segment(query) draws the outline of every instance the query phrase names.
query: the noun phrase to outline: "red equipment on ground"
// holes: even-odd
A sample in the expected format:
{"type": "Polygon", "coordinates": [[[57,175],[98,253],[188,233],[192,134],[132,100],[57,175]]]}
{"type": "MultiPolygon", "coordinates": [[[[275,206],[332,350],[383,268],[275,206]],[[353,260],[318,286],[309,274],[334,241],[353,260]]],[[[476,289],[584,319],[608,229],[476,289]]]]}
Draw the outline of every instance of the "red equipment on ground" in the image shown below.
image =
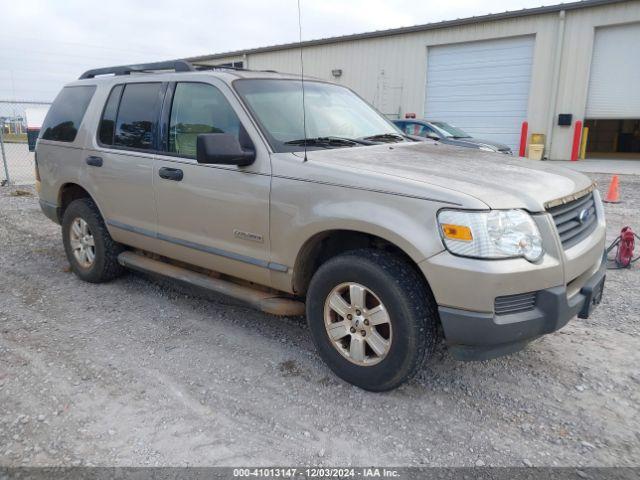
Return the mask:
{"type": "Polygon", "coordinates": [[[630,226],[624,226],[622,229],[620,234],[606,250],[607,256],[610,251],[617,247],[615,258],[615,267],[609,267],[612,268],[629,268],[631,264],[640,259],[640,255],[634,258],[635,238],[640,240],[640,236],[633,232],[630,226]]]}

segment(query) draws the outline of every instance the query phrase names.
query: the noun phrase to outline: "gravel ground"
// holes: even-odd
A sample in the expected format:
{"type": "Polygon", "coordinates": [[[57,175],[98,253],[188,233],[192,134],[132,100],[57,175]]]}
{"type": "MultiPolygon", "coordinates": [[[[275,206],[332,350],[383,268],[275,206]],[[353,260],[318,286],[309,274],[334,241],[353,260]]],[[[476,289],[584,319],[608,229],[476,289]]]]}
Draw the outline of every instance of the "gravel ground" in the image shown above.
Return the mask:
{"type": "MultiPolygon", "coordinates": [[[[228,299],[190,292],[187,288],[132,273],[104,286],[83,283],[68,271],[58,228],[40,213],[34,195],[17,195],[15,189],[0,188],[0,465],[173,465],[254,465],[525,466],[640,466],[640,355],[639,351],[640,269],[610,271],[603,303],[589,320],[573,320],[568,326],[531,344],[526,350],[504,358],[478,363],[456,363],[442,345],[417,379],[394,391],[382,394],[366,393],[335,378],[316,356],[302,318],[281,319],[244,308],[228,299]]],[[[622,204],[606,206],[611,239],[625,223],[640,229],[640,177],[621,176],[622,204]]],[[[606,187],[609,177],[595,176],[606,187]]]]}

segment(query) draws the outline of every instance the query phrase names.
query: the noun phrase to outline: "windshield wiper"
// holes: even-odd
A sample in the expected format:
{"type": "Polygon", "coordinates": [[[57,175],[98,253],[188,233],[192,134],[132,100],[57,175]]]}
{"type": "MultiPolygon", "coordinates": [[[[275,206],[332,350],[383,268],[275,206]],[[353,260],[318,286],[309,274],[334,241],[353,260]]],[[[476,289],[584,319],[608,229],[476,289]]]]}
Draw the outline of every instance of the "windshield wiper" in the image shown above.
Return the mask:
{"type": "Polygon", "coordinates": [[[284,142],[285,145],[299,145],[320,146],[325,146],[329,147],[333,146],[337,147],[342,146],[370,145],[370,142],[361,141],[361,140],[332,136],[327,137],[317,137],[293,140],[284,142]]]}
{"type": "Polygon", "coordinates": [[[405,137],[399,134],[393,133],[383,133],[381,134],[373,135],[371,136],[363,137],[362,140],[367,140],[377,142],[386,142],[384,143],[393,142],[397,142],[404,141],[405,137]]]}

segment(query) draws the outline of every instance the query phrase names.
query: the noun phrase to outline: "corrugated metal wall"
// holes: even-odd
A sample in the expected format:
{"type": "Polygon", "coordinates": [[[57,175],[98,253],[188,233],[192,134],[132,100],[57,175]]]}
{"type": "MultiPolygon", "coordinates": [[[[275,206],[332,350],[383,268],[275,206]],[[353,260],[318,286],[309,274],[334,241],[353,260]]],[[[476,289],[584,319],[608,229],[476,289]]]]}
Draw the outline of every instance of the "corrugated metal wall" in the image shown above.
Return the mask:
{"type": "MultiPolygon", "coordinates": [[[[423,115],[427,69],[427,49],[432,46],[479,40],[528,35],[535,35],[535,43],[527,119],[530,133],[546,133],[548,127],[553,123],[552,138],[546,140],[551,149],[551,159],[569,159],[571,148],[572,128],[555,126],[558,113],[572,113],[575,119],[583,119],[585,111],[594,32],[597,26],[619,24],[640,21],[640,2],[636,0],[624,3],[567,11],[558,85],[553,85],[553,67],[559,32],[559,15],[555,13],[508,19],[383,37],[304,47],[305,74],[345,85],[353,89],[384,113],[392,115],[414,112],[419,116],[423,115]],[[550,105],[554,87],[558,89],[556,106],[550,105]],[[342,69],[342,76],[334,78],[330,72],[335,69],[342,69]]],[[[292,49],[251,54],[246,57],[245,66],[252,69],[270,69],[291,73],[300,73],[299,49],[292,49]]],[[[211,64],[237,60],[238,57],[212,59],[211,64]]]]}

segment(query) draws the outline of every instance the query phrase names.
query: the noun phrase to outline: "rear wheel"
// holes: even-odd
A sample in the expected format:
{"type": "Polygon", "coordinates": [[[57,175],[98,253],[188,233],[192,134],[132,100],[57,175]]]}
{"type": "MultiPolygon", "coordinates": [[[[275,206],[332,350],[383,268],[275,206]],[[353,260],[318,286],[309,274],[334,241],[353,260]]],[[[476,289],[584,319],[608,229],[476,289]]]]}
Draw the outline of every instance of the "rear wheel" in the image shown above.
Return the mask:
{"type": "Polygon", "coordinates": [[[417,372],[425,357],[432,355],[437,335],[437,317],[434,304],[424,280],[410,264],[398,256],[378,250],[361,250],[344,254],[330,260],[321,266],[312,279],[307,296],[307,317],[312,337],[320,355],[336,375],[351,383],[367,390],[380,391],[393,389],[409,379],[417,372]]]}
{"type": "Polygon", "coordinates": [[[62,221],[62,232],[65,251],[72,270],[82,280],[93,283],[99,283],[111,280],[122,274],[123,270],[117,260],[117,256],[123,251],[123,247],[112,239],[94,202],[87,198],[73,200],[65,210],[62,221]]]}

